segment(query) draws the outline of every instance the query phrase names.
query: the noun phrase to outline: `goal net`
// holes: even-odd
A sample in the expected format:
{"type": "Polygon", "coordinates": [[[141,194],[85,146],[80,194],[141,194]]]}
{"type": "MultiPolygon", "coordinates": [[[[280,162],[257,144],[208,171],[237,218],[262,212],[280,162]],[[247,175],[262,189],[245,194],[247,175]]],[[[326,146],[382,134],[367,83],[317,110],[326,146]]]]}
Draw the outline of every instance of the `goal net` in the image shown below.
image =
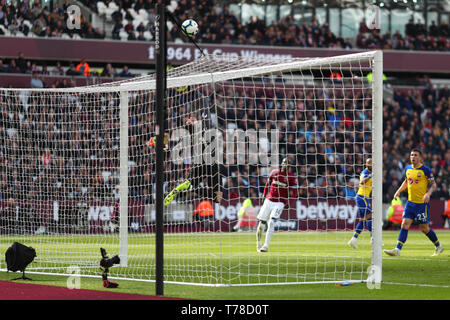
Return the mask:
{"type": "MultiPolygon", "coordinates": [[[[381,85],[382,59],[379,51],[323,58],[281,59],[256,59],[207,55],[193,62],[167,71],[164,198],[164,282],[208,285],[249,285],[381,280],[381,85]],[[284,157],[297,184],[289,189],[285,206],[274,223],[274,232],[267,252],[257,251],[257,215],[264,203],[264,190],[271,171],[279,168],[284,157]],[[359,237],[357,250],[347,246],[359,218],[354,198],[365,161],[369,157],[373,159],[373,233],[364,230],[359,237]]],[[[119,254],[121,262],[110,269],[110,278],[155,281],[155,76],[152,75],[104,85],[63,89],[0,89],[1,127],[0,249],[3,253],[15,240],[36,249],[37,256],[26,272],[66,274],[77,272],[82,276],[100,277],[100,247],[110,255],[119,254]]]]}

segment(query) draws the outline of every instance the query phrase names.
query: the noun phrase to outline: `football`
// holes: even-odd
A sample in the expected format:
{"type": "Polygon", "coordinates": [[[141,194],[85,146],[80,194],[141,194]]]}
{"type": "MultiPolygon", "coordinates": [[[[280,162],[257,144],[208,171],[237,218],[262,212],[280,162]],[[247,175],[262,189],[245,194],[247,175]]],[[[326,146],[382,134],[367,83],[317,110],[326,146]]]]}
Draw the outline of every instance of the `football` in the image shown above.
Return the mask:
{"type": "Polygon", "coordinates": [[[198,31],[198,25],[195,20],[190,19],[188,19],[183,22],[182,27],[183,30],[188,36],[193,37],[197,35],[198,31]]]}

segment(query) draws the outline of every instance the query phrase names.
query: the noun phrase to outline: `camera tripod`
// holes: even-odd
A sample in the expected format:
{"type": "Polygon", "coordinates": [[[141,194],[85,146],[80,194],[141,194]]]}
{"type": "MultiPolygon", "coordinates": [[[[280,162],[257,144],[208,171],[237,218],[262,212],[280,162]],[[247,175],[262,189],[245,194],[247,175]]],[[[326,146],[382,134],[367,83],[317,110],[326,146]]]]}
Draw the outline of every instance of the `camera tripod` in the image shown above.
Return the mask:
{"type": "Polygon", "coordinates": [[[104,248],[100,248],[102,258],[100,262],[100,269],[103,270],[102,275],[103,286],[106,288],[116,288],[119,286],[118,283],[114,282],[108,280],[108,276],[109,268],[115,264],[121,263],[120,262],[120,258],[116,255],[109,259],[107,255],[106,256],[106,251],[104,248]]]}

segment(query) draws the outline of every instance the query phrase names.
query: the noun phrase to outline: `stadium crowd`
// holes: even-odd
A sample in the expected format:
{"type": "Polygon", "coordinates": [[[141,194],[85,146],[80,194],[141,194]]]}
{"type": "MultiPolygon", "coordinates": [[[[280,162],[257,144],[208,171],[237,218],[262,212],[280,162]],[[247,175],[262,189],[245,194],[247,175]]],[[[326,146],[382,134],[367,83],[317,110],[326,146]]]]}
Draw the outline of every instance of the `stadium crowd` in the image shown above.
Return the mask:
{"type": "MultiPolygon", "coordinates": [[[[0,161],[4,164],[0,168],[0,200],[16,199],[25,202],[35,200],[51,200],[54,196],[70,200],[113,201],[117,197],[119,137],[118,95],[113,93],[101,94],[42,94],[11,90],[0,96],[0,130],[1,144],[0,161]]],[[[351,198],[355,195],[359,174],[363,168],[364,156],[370,153],[370,130],[363,126],[362,120],[370,116],[370,92],[346,90],[339,100],[331,100],[329,90],[324,87],[316,90],[270,90],[264,93],[245,88],[240,92],[229,90],[215,94],[217,106],[212,108],[214,125],[223,130],[233,124],[236,129],[278,129],[281,155],[288,155],[299,182],[299,198],[351,198]],[[317,116],[315,124],[309,120],[317,116]]],[[[383,187],[384,201],[389,202],[403,178],[403,170],[409,161],[409,150],[415,146],[421,146],[425,153],[425,163],[432,168],[439,188],[431,198],[448,199],[450,160],[449,136],[450,118],[450,91],[448,86],[441,90],[430,87],[422,91],[415,89],[396,92],[393,100],[384,100],[384,157],[383,187]]],[[[153,97],[150,92],[130,97],[130,168],[129,185],[131,198],[148,202],[153,202],[154,169],[152,159],[154,151],[146,145],[154,133],[153,97]]],[[[268,173],[263,171],[260,166],[245,164],[223,162],[221,173],[225,200],[241,197],[261,198],[268,173]]],[[[213,95],[201,97],[201,93],[186,92],[172,97],[185,102],[180,104],[171,103],[169,128],[180,128],[190,114],[187,108],[194,98],[212,99],[213,95]]],[[[186,163],[178,166],[168,157],[166,170],[170,181],[165,190],[169,190],[184,177],[186,163]]]]}
{"type": "MultiPolygon", "coordinates": [[[[364,98],[370,97],[370,92],[346,91],[343,98],[346,103],[331,101],[327,90],[319,89],[319,92],[278,92],[280,96],[267,98],[267,93],[261,94],[252,102],[250,93],[241,94],[237,100],[229,99],[223,102],[224,110],[218,109],[218,121],[220,127],[236,121],[237,127],[245,130],[251,128],[279,128],[280,153],[290,155],[293,172],[297,174],[299,181],[299,197],[311,199],[318,198],[353,198],[357,190],[359,177],[364,162],[363,155],[368,153],[370,137],[358,121],[370,116],[367,111],[364,98]],[[314,124],[309,122],[315,115],[317,118],[314,124]],[[321,97],[325,97],[325,103],[321,102],[321,97]],[[348,101],[353,101],[353,107],[348,101]]],[[[395,90],[394,100],[388,98],[384,101],[383,192],[383,201],[389,203],[397,189],[404,179],[403,170],[409,163],[409,153],[412,147],[418,146],[424,150],[426,164],[432,168],[439,189],[431,197],[435,199],[448,199],[450,195],[448,188],[450,184],[450,141],[449,137],[450,119],[450,90],[447,86],[439,90],[435,89],[428,78],[425,90],[411,89],[406,91],[395,90]]],[[[228,178],[227,185],[228,197],[240,195],[255,197],[262,195],[266,178],[256,167],[246,166],[229,166],[221,173],[228,178]]]]}
{"type": "Polygon", "coordinates": [[[398,29],[393,35],[389,31],[383,35],[376,29],[370,31],[363,23],[360,27],[360,32],[356,39],[356,47],[367,49],[383,49],[406,50],[444,51],[450,51],[450,30],[448,24],[444,21],[438,26],[435,21],[432,21],[428,29],[425,26],[419,19],[415,24],[412,18],[405,26],[405,35],[403,36],[398,29]]]}
{"type": "MultiPolygon", "coordinates": [[[[405,25],[404,36],[397,30],[380,34],[379,30],[369,30],[362,22],[357,39],[346,39],[332,31],[326,22],[320,25],[315,18],[309,23],[298,24],[290,15],[270,24],[257,17],[251,17],[249,22],[245,24],[226,6],[222,6],[219,2],[210,0],[194,1],[183,0],[177,2],[172,11],[179,21],[193,16],[198,23],[201,31],[197,39],[201,43],[246,44],[310,47],[381,49],[450,51],[450,28],[444,20],[438,26],[434,20],[427,29],[421,21],[410,21],[405,25]]],[[[0,34],[28,36],[102,39],[107,38],[105,32],[96,28],[81,14],[80,21],[80,28],[71,28],[66,25],[67,17],[67,9],[70,4],[68,0],[60,7],[57,2],[51,11],[38,0],[24,0],[15,5],[13,1],[8,4],[3,0],[0,3],[0,34]]],[[[113,12],[109,13],[114,24],[112,35],[112,39],[121,39],[120,33],[125,31],[126,39],[142,41],[152,40],[154,32],[155,2],[150,0],[106,0],[102,1],[81,1],[91,9],[98,12],[99,5],[108,6],[113,3],[117,9],[113,12]],[[137,24],[133,23],[136,18],[129,12],[132,8],[135,13],[141,10],[145,11],[145,20],[137,24]]],[[[169,33],[169,41],[188,41],[180,35],[176,24],[169,33]]]]}
{"type": "Polygon", "coordinates": [[[75,63],[71,62],[68,67],[63,67],[60,61],[55,63],[57,64],[49,67],[46,63],[40,64],[34,60],[25,58],[23,52],[19,52],[17,57],[9,59],[9,64],[5,63],[0,57],[0,73],[21,74],[26,74],[31,75],[30,88],[66,88],[76,86],[76,83],[72,77],[83,76],[88,78],[93,77],[103,77],[110,81],[112,79],[116,80],[133,77],[138,75],[131,72],[126,64],[122,65],[121,69],[113,67],[111,63],[106,63],[103,68],[97,68],[90,66],[86,59],[82,59],[75,63]]]}
{"type": "Polygon", "coordinates": [[[408,150],[415,146],[423,149],[425,164],[431,168],[435,177],[439,190],[433,194],[431,198],[440,199],[448,199],[450,195],[448,188],[450,184],[450,139],[449,135],[450,121],[450,91],[448,85],[441,89],[436,89],[429,78],[424,78],[425,90],[419,90],[412,88],[405,91],[395,91],[394,99],[385,99],[384,104],[384,114],[383,118],[384,132],[384,171],[383,175],[384,183],[383,189],[386,197],[385,202],[389,201],[403,181],[403,170],[408,163],[408,150]]]}
{"type": "MultiPolygon", "coordinates": [[[[0,163],[0,200],[28,205],[37,200],[57,200],[78,201],[117,200],[119,133],[118,107],[120,98],[114,94],[84,95],[57,95],[29,94],[11,89],[7,95],[0,95],[0,163]]],[[[289,155],[299,182],[299,198],[351,198],[355,195],[358,177],[369,149],[369,132],[364,131],[359,121],[369,116],[364,104],[371,93],[346,91],[337,104],[330,106],[326,90],[273,91],[277,96],[270,96],[250,90],[217,94],[217,111],[214,118],[219,128],[223,130],[232,122],[239,129],[279,129],[280,153],[289,155]],[[309,121],[313,115],[311,110],[323,110],[314,114],[318,117],[314,124],[309,121]],[[352,106],[342,101],[353,101],[352,106]]],[[[383,192],[384,202],[389,202],[403,179],[403,170],[409,162],[409,150],[418,145],[424,150],[426,164],[432,168],[438,187],[432,199],[449,199],[450,171],[450,91],[448,86],[437,90],[427,78],[421,87],[403,90],[395,89],[393,98],[384,100],[383,192]]],[[[318,47],[351,47],[352,43],[335,36],[326,24],[319,26],[316,21],[309,25],[296,26],[288,17],[271,26],[266,26],[263,21],[256,19],[244,26],[225,8],[213,5],[212,1],[191,2],[180,0],[174,14],[178,16],[203,16],[199,22],[202,29],[201,42],[280,45],[318,47]]],[[[152,165],[152,150],[146,146],[154,131],[155,118],[151,111],[153,98],[150,94],[131,96],[130,138],[130,198],[153,203],[154,169],[152,165]]],[[[449,50],[449,28],[445,23],[427,30],[411,21],[406,27],[406,35],[382,36],[376,31],[362,30],[356,41],[357,47],[366,48],[425,50],[449,50]]],[[[30,18],[34,25],[46,22],[45,34],[37,35],[56,37],[62,35],[58,28],[64,20],[64,8],[54,10],[50,13],[36,3],[24,1],[14,9],[2,0],[0,4],[0,23],[12,31],[17,26],[25,27],[24,19],[30,18]]],[[[267,178],[267,172],[262,172],[258,165],[221,165],[224,201],[239,197],[261,198],[267,178]]],[[[0,59],[0,72],[33,74],[33,87],[44,87],[36,76],[49,74],[45,65],[39,67],[19,54],[18,58],[5,63],[0,59]]],[[[168,161],[169,180],[165,188],[169,190],[177,184],[185,169],[168,161]]],[[[172,127],[179,127],[184,123],[187,112],[184,105],[171,110],[172,127]]],[[[61,75],[78,75],[83,74],[74,64],[65,72],[60,65],[55,70],[61,75]]],[[[64,88],[72,85],[62,80],[50,86],[64,88]]],[[[151,11],[150,2],[141,0],[136,3],[151,11]]],[[[108,65],[103,72],[105,76],[117,73],[108,65]]],[[[135,2],[123,0],[119,3],[125,8],[135,2]]],[[[179,36],[174,26],[171,41],[179,36]]],[[[193,96],[187,94],[184,98],[187,103],[193,96]]],[[[83,31],[78,36],[90,37],[83,31]]],[[[89,30],[87,23],[82,30],[89,30]]]]}

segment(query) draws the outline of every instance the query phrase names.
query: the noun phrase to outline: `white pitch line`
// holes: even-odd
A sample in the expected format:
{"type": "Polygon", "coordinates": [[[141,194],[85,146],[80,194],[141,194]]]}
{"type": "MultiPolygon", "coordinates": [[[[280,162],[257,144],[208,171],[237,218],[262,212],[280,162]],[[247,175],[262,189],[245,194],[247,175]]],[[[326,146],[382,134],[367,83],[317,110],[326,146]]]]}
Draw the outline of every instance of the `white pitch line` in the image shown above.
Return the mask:
{"type": "Polygon", "coordinates": [[[382,284],[399,285],[411,286],[424,287],[428,287],[445,288],[450,288],[450,285],[440,285],[422,284],[414,284],[406,283],[388,282],[384,282],[383,280],[382,284]]]}

